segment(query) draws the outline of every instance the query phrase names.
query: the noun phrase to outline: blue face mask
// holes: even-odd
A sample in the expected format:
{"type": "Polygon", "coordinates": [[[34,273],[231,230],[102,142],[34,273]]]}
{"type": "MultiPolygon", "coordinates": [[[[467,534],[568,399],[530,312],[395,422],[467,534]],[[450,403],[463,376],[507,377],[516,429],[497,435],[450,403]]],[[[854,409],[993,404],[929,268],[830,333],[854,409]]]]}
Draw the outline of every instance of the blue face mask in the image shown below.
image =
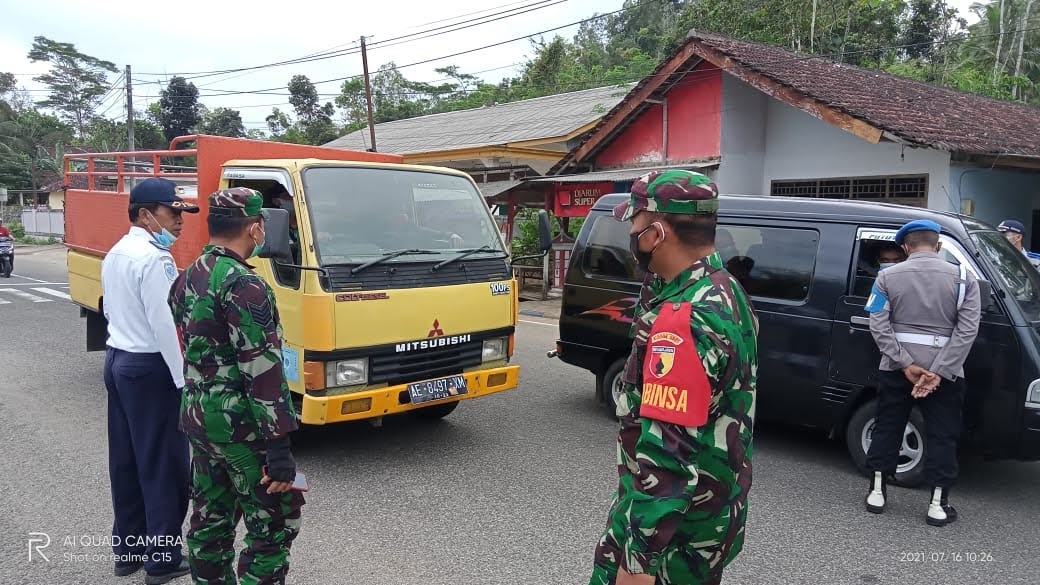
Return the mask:
{"type": "Polygon", "coordinates": [[[898,263],[892,262],[882,262],[878,265],[880,266],[879,271],[896,265],[898,263]]]}
{"type": "MultiPolygon", "coordinates": [[[[168,249],[174,244],[178,237],[175,236],[164,227],[163,226],[160,233],[151,232],[151,234],[156,243],[165,248],[168,249]]],[[[161,225],[151,213],[148,213],[156,224],[161,225]]]]}

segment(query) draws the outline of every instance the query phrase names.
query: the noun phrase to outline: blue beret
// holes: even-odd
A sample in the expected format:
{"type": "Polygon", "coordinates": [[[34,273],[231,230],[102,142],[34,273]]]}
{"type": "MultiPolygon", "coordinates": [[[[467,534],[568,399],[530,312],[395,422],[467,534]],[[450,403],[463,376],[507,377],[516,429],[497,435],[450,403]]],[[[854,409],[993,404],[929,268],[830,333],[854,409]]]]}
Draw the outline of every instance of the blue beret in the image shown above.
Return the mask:
{"type": "Polygon", "coordinates": [[[933,231],[937,233],[941,233],[941,226],[937,223],[931,220],[913,220],[902,226],[897,232],[895,236],[895,243],[902,245],[907,234],[920,231],[933,231]]]}

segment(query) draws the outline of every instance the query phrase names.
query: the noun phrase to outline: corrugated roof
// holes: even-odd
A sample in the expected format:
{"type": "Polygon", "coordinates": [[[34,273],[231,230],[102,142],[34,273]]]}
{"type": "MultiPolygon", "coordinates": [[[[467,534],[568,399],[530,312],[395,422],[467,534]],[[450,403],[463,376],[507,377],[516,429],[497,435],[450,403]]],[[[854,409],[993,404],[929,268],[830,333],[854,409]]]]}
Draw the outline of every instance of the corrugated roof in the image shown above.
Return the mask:
{"type": "MultiPolygon", "coordinates": [[[[622,100],[632,86],[628,84],[619,86],[610,86],[531,99],[486,107],[429,115],[375,125],[377,146],[380,152],[404,154],[500,145],[517,142],[565,136],[586,125],[597,120],[622,100]]],[[[363,150],[369,148],[369,131],[367,127],[323,145],[329,147],[363,150]]]]}
{"type": "Polygon", "coordinates": [[[520,184],[521,180],[507,180],[503,181],[494,181],[483,183],[478,183],[477,185],[484,197],[492,197],[513,187],[520,184]]]}

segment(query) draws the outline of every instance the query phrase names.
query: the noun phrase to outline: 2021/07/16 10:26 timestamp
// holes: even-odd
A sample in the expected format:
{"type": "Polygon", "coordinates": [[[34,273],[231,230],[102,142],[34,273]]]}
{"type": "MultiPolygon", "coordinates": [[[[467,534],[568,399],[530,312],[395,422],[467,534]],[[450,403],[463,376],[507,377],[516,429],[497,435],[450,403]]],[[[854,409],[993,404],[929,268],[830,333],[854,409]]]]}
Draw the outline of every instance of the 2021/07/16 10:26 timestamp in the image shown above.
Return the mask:
{"type": "Polygon", "coordinates": [[[977,552],[973,551],[969,552],[955,551],[951,552],[941,551],[926,552],[908,551],[899,553],[899,562],[968,562],[972,563],[979,562],[993,562],[994,560],[992,553],[986,552],[977,552]]]}

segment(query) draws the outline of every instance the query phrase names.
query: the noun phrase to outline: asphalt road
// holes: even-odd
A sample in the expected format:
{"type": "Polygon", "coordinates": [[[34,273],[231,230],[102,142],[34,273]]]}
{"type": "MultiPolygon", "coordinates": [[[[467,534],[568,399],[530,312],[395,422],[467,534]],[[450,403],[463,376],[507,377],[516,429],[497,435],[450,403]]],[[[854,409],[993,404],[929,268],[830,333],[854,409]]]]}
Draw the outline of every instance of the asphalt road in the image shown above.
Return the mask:
{"type": "MultiPolygon", "coordinates": [[[[615,426],[592,400],[593,376],[544,357],[556,337],[555,325],[528,318],[518,327],[518,361],[523,367],[520,389],[466,403],[439,424],[387,419],[382,429],[360,424],[305,429],[295,437],[297,462],[312,482],[302,532],[294,547],[290,582],[302,584],[581,584],[589,577],[592,548],[602,527],[615,480],[614,455],[615,426]]],[[[965,460],[954,499],[962,520],[941,530],[925,526],[926,492],[893,488],[890,509],[880,517],[862,511],[866,480],[855,473],[841,446],[816,433],[772,426],[756,430],[755,471],[745,551],[727,571],[726,584],[883,584],[1037,583],[1040,579],[1040,464],[965,460]]],[[[24,253],[20,249],[15,279],[0,281],[0,323],[0,555],[0,584],[140,583],[143,575],[116,580],[108,563],[92,557],[109,552],[103,542],[111,523],[106,461],[105,406],[101,354],[84,352],[84,325],[76,307],[61,297],[66,279],[62,251],[24,253]],[[51,539],[47,560],[29,556],[29,533],[44,533],[51,539]]]]}

